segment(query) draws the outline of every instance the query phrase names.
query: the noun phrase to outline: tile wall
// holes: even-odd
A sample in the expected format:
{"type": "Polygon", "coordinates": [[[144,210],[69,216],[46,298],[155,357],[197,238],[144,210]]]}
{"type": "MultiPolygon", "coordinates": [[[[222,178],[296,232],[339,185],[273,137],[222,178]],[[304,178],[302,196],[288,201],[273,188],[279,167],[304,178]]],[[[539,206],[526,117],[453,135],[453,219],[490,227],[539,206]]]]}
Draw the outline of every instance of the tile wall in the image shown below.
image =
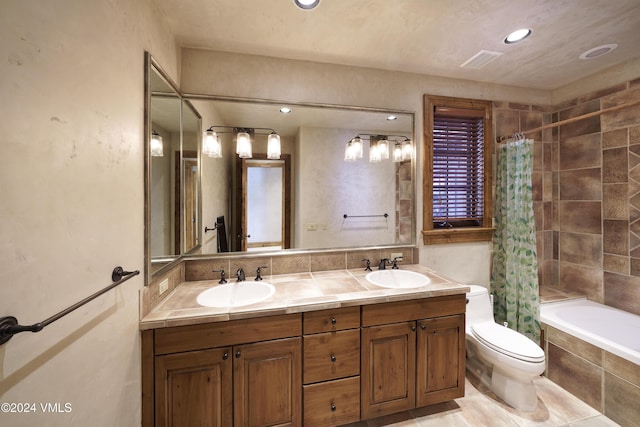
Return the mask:
{"type": "MultiPolygon", "coordinates": [[[[533,185],[540,284],[586,295],[590,299],[640,315],[640,105],[588,118],[533,134],[526,135],[535,139],[533,185]]],[[[516,132],[594,112],[624,103],[640,100],[640,78],[588,94],[555,107],[537,106],[495,102],[494,114],[497,135],[510,135],[516,132]]]]}

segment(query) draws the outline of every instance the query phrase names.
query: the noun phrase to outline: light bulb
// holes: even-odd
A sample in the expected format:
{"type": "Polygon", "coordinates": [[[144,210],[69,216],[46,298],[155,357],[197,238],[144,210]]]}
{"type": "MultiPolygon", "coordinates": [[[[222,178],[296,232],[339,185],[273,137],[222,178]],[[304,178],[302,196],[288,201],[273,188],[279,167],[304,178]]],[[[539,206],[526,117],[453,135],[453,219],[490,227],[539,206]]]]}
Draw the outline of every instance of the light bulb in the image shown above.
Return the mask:
{"type": "Polygon", "coordinates": [[[267,151],[267,159],[280,159],[281,155],[281,148],[280,137],[277,133],[273,132],[268,136],[267,151]]]}

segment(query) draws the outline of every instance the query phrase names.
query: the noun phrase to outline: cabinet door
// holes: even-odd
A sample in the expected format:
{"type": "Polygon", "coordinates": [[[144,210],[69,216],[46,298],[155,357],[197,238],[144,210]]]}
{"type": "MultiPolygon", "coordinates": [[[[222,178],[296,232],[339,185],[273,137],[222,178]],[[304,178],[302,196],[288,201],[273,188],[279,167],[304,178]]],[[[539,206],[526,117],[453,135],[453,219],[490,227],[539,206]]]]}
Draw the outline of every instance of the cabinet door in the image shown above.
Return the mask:
{"type": "Polygon", "coordinates": [[[418,321],[419,326],[417,340],[417,392],[416,403],[418,407],[451,400],[455,398],[464,396],[465,372],[465,321],[464,314],[418,321]]]}
{"type": "Polygon", "coordinates": [[[301,338],[297,337],[238,346],[234,346],[234,426],[238,427],[279,426],[301,426],[302,363],[301,338]]]}
{"type": "Polygon", "coordinates": [[[232,422],[232,371],[231,348],[216,349],[173,354],[155,357],[156,426],[208,426],[229,427],[232,422]]]}
{"type": "Polygon", "coordinates": [[[361,361],[361,418],[365,419],[410,409],[415,406],[415,351],[416,339],[415,334],[416,322],[404,322],[394,324],[362,328],[361,361]]]}

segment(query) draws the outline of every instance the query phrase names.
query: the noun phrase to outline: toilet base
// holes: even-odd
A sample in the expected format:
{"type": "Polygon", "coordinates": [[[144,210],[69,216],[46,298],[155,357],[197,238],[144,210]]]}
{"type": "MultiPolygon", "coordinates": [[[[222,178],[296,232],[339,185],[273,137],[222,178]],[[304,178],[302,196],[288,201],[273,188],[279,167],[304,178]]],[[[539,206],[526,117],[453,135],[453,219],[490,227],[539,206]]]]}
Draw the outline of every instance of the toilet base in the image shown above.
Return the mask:
{"type": "Polygon", "coordinates": [[[535,386],[531,378],[526,382],[519,381],[512,377],[504,374],[494,367],[491,377],[491,390],[509,405],[518,410],[524,412],[533,412],[537,409],[538,401],[535,386]]]}

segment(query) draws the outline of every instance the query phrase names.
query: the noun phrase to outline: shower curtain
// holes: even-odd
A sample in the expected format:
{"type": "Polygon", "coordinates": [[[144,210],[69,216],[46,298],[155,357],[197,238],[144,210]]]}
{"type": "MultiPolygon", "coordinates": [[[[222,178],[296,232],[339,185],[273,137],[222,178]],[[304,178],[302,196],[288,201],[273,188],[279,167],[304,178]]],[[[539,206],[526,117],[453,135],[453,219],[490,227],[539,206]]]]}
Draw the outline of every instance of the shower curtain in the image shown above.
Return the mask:
{"type": "Polygon", "coordinates": [[[493,242],[493,258],[491,278],[491,290],[494,295],[494,313],[496,321],[500,323],[507,322],[509,327],[527,336],[538,343],[540,334],[538,275],[535,226],[533,209],[532,188],[533,140],[520,136],[517,140],[500,145],[497,166],[495,212],[495,232],[493,242]]]}

